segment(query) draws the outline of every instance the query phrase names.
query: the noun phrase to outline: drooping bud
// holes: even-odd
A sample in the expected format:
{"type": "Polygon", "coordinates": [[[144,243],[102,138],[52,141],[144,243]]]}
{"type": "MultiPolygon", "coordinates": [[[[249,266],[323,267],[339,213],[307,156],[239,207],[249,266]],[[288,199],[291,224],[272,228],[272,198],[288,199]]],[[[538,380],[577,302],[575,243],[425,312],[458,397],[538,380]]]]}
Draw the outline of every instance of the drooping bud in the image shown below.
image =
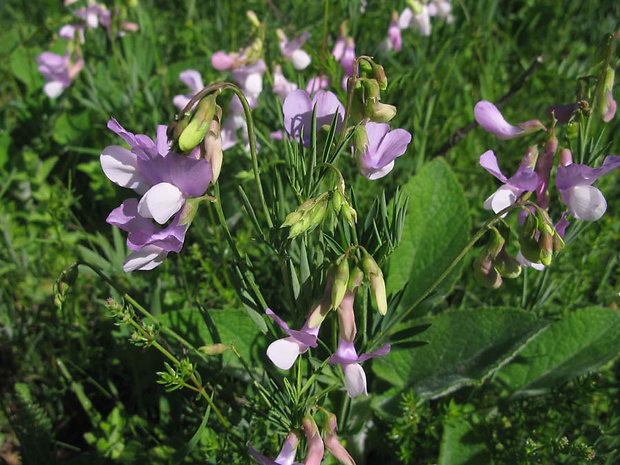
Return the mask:
{"type": "Polygon", "coordinates": [[[493,266],[493,259],[486,249],[475,259],[473,266],[474,268],[474,277],[479,284],[490,289],[496,289],[500,287],[502,283],[502,278],[493,266]]]}
{"type": "Polygon", "coordinates": [[[360,82],[364,90],[364,95],[365,99],[375,99],[380,100],[381,95],[380,94],[380,88],[377,80],[373,79],[363,78],[359,78],[359,82],[360,82]]]}
{"type": "Polygon", "coordinates": [[[342,207],[341,210],[342,215],[344,219],[348,222],[351,227],[355,227],[355,225],[357,221],[357,213],[355,209],[347,202],[345,202],[342,207]]]}
{"type": "Polygon", "coordinates": [[[380,268],[374,259],[366,250],[362,248],[362,266],[366,275],[370,282],[371,293],[376,304],[379,312],[382,315],[386,315],[388,308],[385,282],[380,268]]]}
{"type": "Polygon", "coordinates": [[[331,294],[332,298],[331,306],[334,310],[340,305],[346,293],[349,279],[349,266],[347,257],[344,255],[337,260],[334,271],[334,281],[331,294]]]}
{"type": "Polygon", "coordinates": [[[363,280],[364,274],[359,268],[354,267],[350,275],[345,295],[337,310],[338,314],[340,338],[348,342],[353,342],[357,332],[356,328],[354,308],[354,301],[357,290],[363,280]]]}
{"type": "Polygon", "coordinates": [[[338,216],[342,208],[342,206],[344,202],[345,201],[343,196],[340,192],[340,191],[336,189],[336,190],[333,191],[331,198],[331,206],[333,211],[336,216],[338,216]]]}
{"type": "Polygon", "coordinates": [[[521,164],[528,167],[533,169],[535,168],[538,156],[538,148],[537,144],[532,146],[528,147],[521,161],[521,164]]]}
{"type": "Polygon", "coordinates": [[[535,215],[528,211],[526,218],[522,227],[521,228],[519,236],[519,242],[522,255],[529,261],[533,263],[540,263],[540,251],[536,237],[536,233],[538,229],[538,221],[535,215]]]}
{"type": "Polygon", "coordinates": [[[216,93],[207,96],[200,101],[188,125],[182,132],[178,140],[178,144],[181,151],[185,152],[189,152],[201,143],[210,127],[212,121],[215,115],[216,107],[216,93]]]}
{"type": "Polygon", "coordinates": [[[307,414],[302,420],[302,424],[306,437],[308,448],[307,454],[304,463],[306,465],[320,465],[324,454],[324,445],[317,426],[311,415],[307,414]]]}
{"type": "Polygon", "coordinates": [[[221,106],[217,105],[215,115],[211,123],[203,144],[204,150],[204,159],[211,164],[212,172],[212,183],[216,182],[220,174],[223,161],[223,155],[220,122],[222,114],[221,106]]]}
{"type": "Polygon", "coordinates": [[[324,291],[320,300],[314,304],[310,311],[307,321],[308,327],[312,329],[318,327],[323,321],[332,308],[331,304],[332,300],[331,295],[334,276],[333,269],[328,274],[324,291]]]}
{"type": "Polygon", "coordinates": [[[368,118],[373,122],[378,123],[387,123],[395,117],[397,110],[395,106],[387,104],[384,104],[375,99],[367,99],[365,105],[365,113],[368,118]]]}
{"type": "Polygon", "coordinates": [[[541,263],[546,266],[550,266],[553,256],[553,243],[554,231],[553,227],[547,224],[544,224],[541,232],[539,237],[540,259],[541,263]]]}
{"type": "Polygon", "coordinates": [[[355,462],[341,443],[336,433],[337,429],[337,418],[332,412],[326,412],[327,417],[326,426],[324,430],[325,434],[325,446],[328,450],[341,464],[348,465],[355,465],[355,462]]]}
{"type": "Polygon", "coordinates": [[[367,134],[366,129],[364,125],[361,125],[354,129],[353,142],[354,154],[357,159],[366,155],[366,151],[369,143],[367,134]]]}
{"type": "Polygon", "coordinates": [[[521,273],[521,266],[517,259],[509,255],[504,247],[493,261],[493,265],[495,269],[503,278],[514,279],[518,277],[521,273]]]}
{"type": "Polygon", "coordinates": [[[613,88],[615,77],[615,70],[610,66],[608,66],[605,75],[603,84],[597,96],[597,111],[604,122],[608,122],[612,120],[616,113],[617,105],[613,97],[613,88]]]}

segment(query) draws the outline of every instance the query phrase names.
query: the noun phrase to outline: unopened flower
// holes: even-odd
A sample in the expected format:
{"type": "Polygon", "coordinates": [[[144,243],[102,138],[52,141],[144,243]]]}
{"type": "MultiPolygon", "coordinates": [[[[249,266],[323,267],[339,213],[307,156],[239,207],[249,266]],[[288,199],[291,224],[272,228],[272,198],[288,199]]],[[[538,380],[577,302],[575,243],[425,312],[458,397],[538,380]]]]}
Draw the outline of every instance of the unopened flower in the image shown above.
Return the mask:
{"type": "Polygon", "coordinates": [[[620,156],[614,155],[610,155],[605,158],[603,165],[597,168],[593,168],[582,164],[574,164],[565,159],[565,166],[559,165],[555,179],[555,184],[560,193],[562,200],[567,206],[570,214],[576,218],[587,221],[595,221],[601,218],[607,209],[607,203],[601,191],[591,185],[600,177],[620,167],[620,156]]]}
{"type": "Polygon", "coordinates": [[[279,44],[281,52],[286,59],[291,62],[296,70],[302,70],[308,67],[311,62],[311,58],[308,53],[304,51],[301,47],[310,37],[310,33],[304,33],[297,38],[289,41],[284,32],[279,28],[277,32],[280,40],[279,44]]]}
{"type": "Polygon", "coordinates": [[[189,93],[175,96],[172,103],[179,109],[183,109],[191,99],[195,95],[204,88],[204,86],[201,74],[197,70],[189,69],[181,72],[178,78],[192,90],[189,93]]]}
{"type": "Polygon", "coordinates": [[[502,140],[516,138],[541,129],[545,129],[541,122],[537,120],[528,121],[514,126],[508,123],[495,105],[487,101],[479,101],[474,108],[474,113],[475,119],[482,128],[502,140]]]}
{"type": "Polygon", "coordinates": [[[320,465],[324,455],[324,444],[322,440],[316,424],[312,416],[308,414],[302,420],[302,424],[306,437],[308,448],[306,457],[304,461],[304,465],[320,465]]]}
{"type": "Polygon", "coordinates": [[[333,92],[325,91],[318,91],[312,99],[306,91],[300,90],[295,90],[288,95],[283,104],[284,122],[285,128],[289,135],[295,138],[301,138],[303,134],[303,143],[306,147],[310,146],[312,114],[314,108],[316,113],[316,126],[317,130],[326,125],[330,125],[336,113],[339,113],[336,122],[338,132],[342,127],[345,112],[343,106],[333,92]]]}
{"type": "Polygon", "coordinates": [[[278,456],[273,460],[270,459],[259,453],[250,445],[248,445],[251,455],[263,465],[302,465],[298,463],[294,463],[296,450],[299,442],[299,438],[296,432],[292,431],[287,437],[278,456]]]}
{"type": "Polygon", "coordinates": [[[340,441],[337,435],[337,417],[332,413],[328,411],[327,427],[327,431],[325,431],[324,443],[329,452],[343,465],[355,465],[355,461],[346,450],[340,441]]]}
{"type": "Polygon", "coordinates": [[[402,51],[402,39],[401,30],[398,19],[398,14],[394,11],[388,30],[388,40],[391,47],[394,51],[402,51]]]}
{"type": "Polygon", "coordinates": [[[522,161],[516,173],[511,178],[507,178],[502,172],[493,151],[489,150],[480,156],[480,165],[504,184],[484,202],[484,208],[498,213],[516,202],[517,199],[526,191],[535,191],[538,185],[538,175],[535,173],[531,164],[522,161]]]}
{"type": "Polygon", "coordinates": [[[51,98],[56,98],[69,86],[83,68],[84,62],[80,55],[73,61],[69,52],[62,56],[49,52],[44,52],[38,56],[36,60],[39,64],[38,71],[42,73],[46,83],[43,90],[46,95],[51,98]]]}
{"type": "Polygon", "coordinates": [[[356,145],[354,152],[360,169],[361,174],[370,180],[375,180],[386,176],[394,167],[394,160],[398,157],[404,154],[412,137],[410,133],[403,129],[397,129],[390,131],[389,124],[368,122],[364,127],[367,139],[356,145]]]}
{"type": "Polygon", "coordinates": [[[390,345],[386,344],[376,351],[358,356],[353,343],[348,342],[339,337],[337,352],[330,357],[327,363],[341,365],[344,371],[346,388],[350,397],[352,398],[362,394],[367,395],[367,387],[366,376],[361,364],[364,361],[374,357],[386,355],[390,350],[390,345]]]}
{"type": "Polygon", "coordinates": [[[399,27],[402,29],[412,28],[419,31],[422,36],[429,36],[431,33],[431,29],[429,9],[427,5],[421,5],[418,1],[414,1],[416,7],[415,11],[408,7],[403,10],[399,18],[399,27]]]}
{"type": "Polygon", "coordinates": [[[267,355],[272,362],[280,369],[287,370],[291,368],[299,355],[304,353],[311,347],[317,347],[317,338],[319,330],[319,326],[312,328],[309,327],[308,320],[304,325],[301,330],[291,330],[287,324],[270,309],[266,309],[266,314],[272,318],[288,335],[288,337],[277,340],[270,344],[267,350],[267,355]]]}
{"type": "Polygon", "coordinates": [[[256,108],[258,104],[258,99],[263,87],[263,76],[266,70],[265,62],[261,59],[260,59],[253,63],[242,65],[231,70],[232,78],[238,83],[246,98],[251,108],[256,108]]]}
{"type": "Polygon", "coordinates": [[[81,25],[63,25],[59,31],[59,37],[68,40],[73,40],[77,37],[80,43],[85,43],[84,31],[84,27],[81,25]]]}

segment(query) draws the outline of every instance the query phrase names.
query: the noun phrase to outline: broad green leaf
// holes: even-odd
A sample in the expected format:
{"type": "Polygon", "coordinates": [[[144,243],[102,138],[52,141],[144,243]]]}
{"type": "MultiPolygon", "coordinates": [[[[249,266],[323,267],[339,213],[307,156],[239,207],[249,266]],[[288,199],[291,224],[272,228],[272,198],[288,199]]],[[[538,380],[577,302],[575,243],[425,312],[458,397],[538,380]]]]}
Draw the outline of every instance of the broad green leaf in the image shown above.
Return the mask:
{"type": "MultiPolygon", "coordinates": [[[[445,161],[438,159],[425,165],[403,189],[404,195],[409,196],[408,210],[399,247],[391,256],[388,265],[389,274],[386,285],[389,293],[394,293],[408,283],[400,306],[406,308],[415,303],[429,288],[441,274],[452,262],[467,242],[469,237],[470,221],[466,200],[461,187],[445,161]]],[[[443,284],[443,288],[450,287],[459,274],[454,271],[443,284]]]]}
{"type": "Polygon", "coordinates": [[[55,123],[53,137],[56,142],[62,145],[69,144],[79,139],[90,127],[89,112],[81,112],[83,113],[76,114],[62,113],[55,123]]]}
{"type": "Polygon", "coordinates": [[[0,170],[7,163],[10,157],[9,154],[9,148],[11,144],[12,139],[8,132],[0,131],[0,170]]]}
{"type": "MultiPolygon", "coordinates": [[[[175,331],[197,348],[204,345],[220,342],[228,346],[233,343],[246,362],[250,363],[260,331],[245,310],[237,309],[210,310],[205,314],[197,309],[184,309],[163,314],[158,319],[161,323],[166,325],[175,331]]],[[[237,365],[239,360],[229,350],[224,353],[224,362],[237,365]]]]}
{"type": "Polygon", "coordinates": [[[38,65],[35,60],[40,53],[40,49],[35,49],[19,47],[12,52],[9,59],[11,70],[14,76],[21,81],[27,86],[29,91],[30,91],[43,86],[43,79],[41,74],[37,69],[38,65]]]}
{"type": "Polygon", "coordinates": [[[455,390],[461,386],[481,381],[507,363],[547,326],[547,322],[539,320],[530,313],[510,308],[482,308],[473,310],[445,312],[434,317],[417,320],[416,324],[430,323],[433,325],[420,336],[429,343],[424,346],[407,350],[394,351],[373,361],[373,369],[376,375],[398,387],[412,387],[415,393],[423,397],[438,397],[455,390]]]}
{"type": "Polygon", "coordinates": [[[444,423],[444,429],[440,446],[440,452],[438,465],[473,465],[486,463],[490,463],[490,456],[483,443],[476,438],[469,422],[464,419],[451,419],[444,423]]]}
{"type": "Polygon", "coordinates": [[[560,320],[552,323],[547,331],[534,341],[510,364],[502,369],[498,374],[498,378],[517,394],[537,394],[584,374],[595,370],[616,357],[620,354],[620,312],[613,309],[590,308],[577,310],[567,315],[560,320]]]}

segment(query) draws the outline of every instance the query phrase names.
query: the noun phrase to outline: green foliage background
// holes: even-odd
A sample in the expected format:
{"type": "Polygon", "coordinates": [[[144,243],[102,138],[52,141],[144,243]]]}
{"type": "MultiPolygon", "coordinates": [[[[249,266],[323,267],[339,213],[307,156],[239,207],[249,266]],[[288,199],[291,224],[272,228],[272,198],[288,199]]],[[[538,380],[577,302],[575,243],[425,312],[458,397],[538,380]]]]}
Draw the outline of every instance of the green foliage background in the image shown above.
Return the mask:
{"type": "MultiPolygon", "coordinates": [[[[172,96],[186,91],[177,74],[188,67],[200,70],[207,84],[227,77],[210,67],[210,55],[217,50],[236,50],[248,40],[247,8],[267,20],[268,30],[309,31],[313,34],[306,47],[319,67],[324,11],[319,2],[140,1],[128,18],[139,23],[139,32],[111,41],[102,30],[86,31],[86,66],[74,84],[56,101],[46,98],[34,58],[45,49],[63,53],[56,31],[72,17],[60,1],[27,2],[8,0],[0,2],[0,334],[1,459],[10,464],[18,453],[23,463],[245,463],[249,458],[237,455],[215,422],[206,421],[204,405],[184,391],[165,393],[155,374],[164,367],[160,355],[128,343],[130,332],[114,325],[105,308],[106,298],[121,296],[86,269],[66,292],[64,306],[55,304],[53,286],[61,271],[80,258],[95,264],[159,318],[200,343],[235,340],[244,357],[255,367],[265,363],[264,349],[272,338],[261,334],[241,309],[227,270],[232,260],[209,209],[201,210],[182,252],[151,273],[122,273],[125,248],[123,235],[104,221],[125,195],[104,177],[98,160],[102,149],[119,141],[105,126],[111,115],[131,132],[153,134],[156,125],[173,119],[172,96]]],[[[530,271],[496,291],[484,290],[472,278],[467,257],[460,276],[456,274],[420,305],[399,330],[431,322],[433,327],[415,338],[432,343],[419,349],[405,346],[373,364],[372,397],[355,405],[345,437],[367,437],[364,449],[349,441],[359,463],[610,463],[620,461],[620,368],[618,364],[620,268],[620,184],[616,173],[598,182],[610,208],[596,224],[578,226],[567,248],[544,273],[530,271]],[[471,365],[457,367],[460,378],[450,381],[432,368],[459,365],[459,344],[473,354],[488,347],[484,338],[492,339],[492,358],[470,357],[471,365]],[[439,385],[426,392],[419,387],[434,376],[439,385]],[[476,335],[452,333],[469,326],[476,335]],[[528,358],[538,361],[527,370],[522,367],[528,358]]],[[[353,182],[361,212],[367,210],[376,194],[403,186],[411,193],[409,212],[420,219],[403,233],[413,246],[430,239],[427,256],[401,276],[404,265],[391,261],[387,278],[396,293],[406,278],[413,280],[401,305],[419,298],[430,275],[419,271],[434,261],[432,236],[439,233],[453,254],[488,217],[481,203],[495,188],[495,181],[477,165],[480,153],[493,148],[505,172],[512,172],[521,160],[522,141],[500,142],[476,127],[452,147],[456,135],[472,121],[475,102],[511,96],[502,111],[510,122],[544,118],[545,107],[574,100],[576,78],[593,72],[595,52],[606,34],[619,28],[620,4],[603,0],[535,1],[465,0],[454,2],[454,25],[436,24],[428,39],[405,30],[403,52],[378,55],[392,9],[401,10],[405,2],[370,1],[362,15],[358,1],[329,1],[328,46],[336,39],[339,23],[348,18],[358,54],[376,55],[391,83],[384,101],[399,106],[393,126],[410,130],[414,140],[389,177],[370,184],[360,177],[353,182]],[[452,186],[443,199],[430,196],[429,178],[452,186]],[[543,64],[513,92],[511,87],[539,55],[543,64]],[[450,215],[458,215],[459,227],[450,231],[450,215]]],[[[281,440],[268,424],[238,403],[257,393],[234,360],[226,355],[200,367],[219,392],[221,403],[238,424],[247,425],[247,440],[265,452],[275,452],[281,440]]],[[[259,284],[271,301],[283,298],[273,266],[253,240],[251,224],[233,213],[241,209],[235,187],[251,178],[251,162],[239,147],[226,153],[221,186],[237,240],[258,268],[259,284]]],[[[279,106],[266,97],[255,114],[265,163],[274,163],[268,134],[277,128],[279,106]]],[[[617,118],[605,128],[606,154],[620,154],[617,118]]],[[[280,56],[273,34],[267,44],[267,63],[280,56]]]]}

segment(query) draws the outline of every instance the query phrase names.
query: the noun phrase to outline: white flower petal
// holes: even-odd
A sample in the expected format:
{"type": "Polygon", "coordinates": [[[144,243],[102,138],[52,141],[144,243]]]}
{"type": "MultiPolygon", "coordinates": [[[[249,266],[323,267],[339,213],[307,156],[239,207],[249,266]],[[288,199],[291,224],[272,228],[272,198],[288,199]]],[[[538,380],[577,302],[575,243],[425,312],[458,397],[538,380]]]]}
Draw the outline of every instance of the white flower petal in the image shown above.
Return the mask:
{"type": "Polygon", "coordinates": [[[366,376],[364,371],[360,364],[356,363],[345,365],[343,367],[345,377],[345,382],[349,397],[353,398],[362,394],[367,395],[366,376]]]}
{"type": "Polygon", "coordinates": [[[311,58],[308,53],[301,49],[299,49],[291,54],[290,60],[296,70],[302,70],[308,67],[311,62],[311,58]]]}
{"type": "Polygon", "coordinates": [[[174,214],[178,212],[184,203],[185,199],[181,191],[175,186],[169,183],[164,182],[155,185],[148,190],[141,199],[138,205],[138,213],[145,218],[152,218],[160,224],[166,223],[174,214]]]}
{"type": "Polygon", "coordinates": [[[60,96],[64,90],[65,87],[63,85],[60,81],[50,81],[44,85],[44,93],[50,98],[54,99],[60,96]]]}
{"type": "Polygon", "coordinates": [[[517,195],[509,188],[503,185],[484,202],[484,208],[488,210],[492,210],[496,213],[498,213],[504,209],[515,203],[517,199],[517,195]]]}
{"type": "Polygon", "coordinates": [[[149,187],[146,181],[137,169],[137,156],[130,151],[120,146],[108,146],[101,153],[100,160],[103,171],[110,180],[120,186],[132,189],[141,194],[147,191],[149,187]]]}
{"type": "Polygon", "coordinates": [[[272,362],[279,368],[285,370],[290,369],[300,354],[300,345],[290,338],[285,338],[277,340],[270,344],[267,350],[267,355],[272,362]]]}
{"type": "Polygon", "coordinates": [[[168,252],[160,247],[153,245],[149,245],[137,251],[132,252],[125,260],[123,268],[125,272],[129,272],[137,270],[150,270],[161,264],[167,256],[168,252]]]}
{"type": "Polygon", "coordinates": [[[569,213],[576,218],[586,221],[596,221],[602,217],[606,211],[607,205],[606,201],[600,190],[595,187],[579,185],[569,189],[561,191],[562,199],[569,209],[569,213]]]}

